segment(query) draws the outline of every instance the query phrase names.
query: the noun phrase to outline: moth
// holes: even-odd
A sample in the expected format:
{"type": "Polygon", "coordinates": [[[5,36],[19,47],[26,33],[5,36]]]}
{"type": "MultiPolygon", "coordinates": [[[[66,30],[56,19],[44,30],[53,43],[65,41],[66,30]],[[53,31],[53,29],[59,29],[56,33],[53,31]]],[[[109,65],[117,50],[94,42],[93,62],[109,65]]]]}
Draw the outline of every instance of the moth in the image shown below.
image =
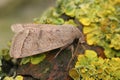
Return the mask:
{"type": "Polygon", "coordinates": [[[32,24],[15,24],[11,26],[12,31],[16,33],[15,34],[12,40],[12,42],[10,50],[10,56],[14,58],[21,58],[34,55],[43,53],[49,51],[71,44],[75,39],[79,39],[81,43],[85,41],[83,40],[82,39],[82,34],[80,30],[76,27],[72,25],[60,25],[44,24],[34,24],[30,23],[32,24]]]}

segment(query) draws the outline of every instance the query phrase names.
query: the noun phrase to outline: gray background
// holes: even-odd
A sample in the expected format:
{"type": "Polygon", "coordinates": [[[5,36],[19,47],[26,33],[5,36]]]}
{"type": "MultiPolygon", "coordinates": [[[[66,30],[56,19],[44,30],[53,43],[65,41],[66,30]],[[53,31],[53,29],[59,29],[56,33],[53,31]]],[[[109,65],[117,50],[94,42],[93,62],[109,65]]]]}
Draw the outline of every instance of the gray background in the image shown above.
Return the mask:
{"type": "Polygon", "coordinates": [[[0,0],[0,49],[6,48],[7,47],[7,43],[12,39],[13,35],[13,33],[10,28],[11,25],[17,23],[28,23],[33,22],[33,19],[37,17],[40,17],[42,13],[50,7],[53,7],[56,1],[57,0],[0,0]]]}

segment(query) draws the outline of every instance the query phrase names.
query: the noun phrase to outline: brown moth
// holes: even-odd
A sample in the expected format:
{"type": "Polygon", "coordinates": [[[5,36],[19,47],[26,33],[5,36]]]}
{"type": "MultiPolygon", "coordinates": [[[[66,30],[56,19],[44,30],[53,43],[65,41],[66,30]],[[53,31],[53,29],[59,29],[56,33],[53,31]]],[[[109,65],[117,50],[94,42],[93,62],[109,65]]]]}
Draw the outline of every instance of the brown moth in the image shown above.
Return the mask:
{"type": "MultiPolygon", "coordinates": [[[[75,39],[82,39],[81,37],[81,33],[79,29],[78,28],[71,25],[59,25],[43,24],[15,24],[11,26],[12,31],[16,33],[14,37],[13,38],[11,47],[10,52],[10,56],[14,58],[21,58],[34,55],[49,51],[55,49],[60,48],[67,45],[71,44],[74,40],[75,39]]],[[[84,40],[81,40],[81,42],[84,42],[84,40]]]]}

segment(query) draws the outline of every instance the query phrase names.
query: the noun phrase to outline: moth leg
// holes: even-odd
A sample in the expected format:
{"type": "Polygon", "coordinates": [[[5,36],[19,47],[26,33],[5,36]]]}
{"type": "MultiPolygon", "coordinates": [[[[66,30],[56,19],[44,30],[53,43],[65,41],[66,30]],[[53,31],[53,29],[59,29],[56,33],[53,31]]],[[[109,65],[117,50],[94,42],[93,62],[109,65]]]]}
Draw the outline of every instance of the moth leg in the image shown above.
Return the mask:
{"type": "Polygon", "coordinates": [[[71,50],[72,56],[68,63],[67,68],[68,71],[70,66],[70,65],[72,61],[75,57],[77,55],[77,51],[79,46],[79,42],[78,40],[77,45],[75,50],[73,45],[72,44],[71,50]]]}
{"type": "Polygon", "coordinates": [[[59,51],[58,51],[54,57],[55,58],[59,55],[61,51],[65,49],[65,48],[69,46],[70,45],[66,45],[62,47],[61,47],[59,51]]]}
{"type": "Polygon", "coordinates": [[[71,52],[72,54],[72,58],[74,55],[74,45],[73,44],[68,47],[68,48],[71,52]]]}

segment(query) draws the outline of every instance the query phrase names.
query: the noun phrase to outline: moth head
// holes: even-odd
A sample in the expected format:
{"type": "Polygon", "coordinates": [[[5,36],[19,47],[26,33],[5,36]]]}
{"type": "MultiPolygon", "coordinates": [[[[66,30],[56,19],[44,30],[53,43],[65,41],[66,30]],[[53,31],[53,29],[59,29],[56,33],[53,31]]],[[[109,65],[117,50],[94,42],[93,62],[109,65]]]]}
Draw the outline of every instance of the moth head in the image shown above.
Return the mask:
{"type": "Polygon", "coordinates": [[[13,24],[11,27],[11,29],[14,33],[18,33],[24,30],[23,25],[21,24],[13,24]]]}

